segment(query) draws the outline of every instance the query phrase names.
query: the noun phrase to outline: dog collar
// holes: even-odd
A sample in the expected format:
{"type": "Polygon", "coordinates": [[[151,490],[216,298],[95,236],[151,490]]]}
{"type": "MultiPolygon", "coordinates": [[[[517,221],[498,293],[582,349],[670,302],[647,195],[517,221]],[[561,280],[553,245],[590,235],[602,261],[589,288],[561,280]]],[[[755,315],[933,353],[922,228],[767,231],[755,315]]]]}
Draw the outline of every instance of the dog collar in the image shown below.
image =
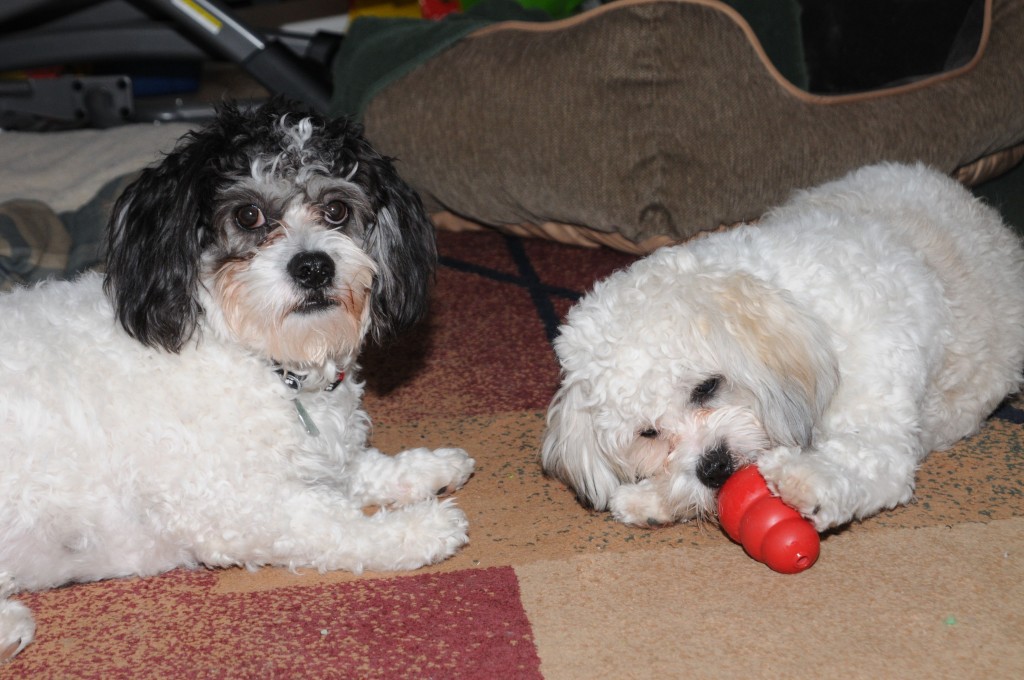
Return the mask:
{"type": "MultiPolygon", "coordinates": [[[[319,436],[320,432],[309,413],[302,403],[298,395],[302,390],[309,373],[301,374],[286,369],[279,365],[273,370],[281,379],[285,386],[297,393],[293,400],[297,413],[300,422],[309,436],[319,436]]],[[[322,391],[331,392],[344,381],[345,371],[338,371],[335,376],[333,382],[328,383],[322,391]]]]}
{"type": "MultiPolygon", "coordinates": [[[[273,370],[281,379],[285,385],[296,392],[303,391],[304,384],[310,374],[308,373],[298,373],[286,369],[279,365],[273,370]]],[[[322,390],[329,392],[334,390],[343,382],[345,375],[345,371],[338,371],[335,376],[333,381],[326,385],[322,390]]]]}

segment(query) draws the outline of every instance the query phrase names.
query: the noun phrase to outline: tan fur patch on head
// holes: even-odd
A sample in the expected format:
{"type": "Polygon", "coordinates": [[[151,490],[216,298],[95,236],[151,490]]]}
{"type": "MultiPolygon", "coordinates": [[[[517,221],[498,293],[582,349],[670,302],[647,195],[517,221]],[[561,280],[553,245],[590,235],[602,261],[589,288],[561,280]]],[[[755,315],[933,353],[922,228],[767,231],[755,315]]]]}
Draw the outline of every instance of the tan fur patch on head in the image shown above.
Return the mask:
{"type": "Polygon", "coordinates": [[[723,314],[723,322],[727,330],[749,356],[754,357],[774,375],[787,377],[802,389],[807,400],[813,403],[818,389],[818,365],[808,344],[814,340],[806,336],[804,320],[796,316],[794,306],[782,298],[782,294],[752,276],[744,274],[733,274],[723,279],[721,289],[712,296],[723,314]]]}

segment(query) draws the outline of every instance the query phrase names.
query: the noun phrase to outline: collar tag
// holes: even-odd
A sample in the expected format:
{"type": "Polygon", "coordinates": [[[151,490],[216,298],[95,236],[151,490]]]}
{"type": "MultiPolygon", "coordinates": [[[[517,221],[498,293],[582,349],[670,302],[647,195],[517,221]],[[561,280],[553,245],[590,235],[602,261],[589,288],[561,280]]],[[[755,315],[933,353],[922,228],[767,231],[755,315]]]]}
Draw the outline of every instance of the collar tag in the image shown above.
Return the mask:
{"type": "Polygon", "coordinates": [[[320,432],[313,421],[310,415],[298,397],[293,400],[299,420],[305,429],[307,434],[314,437],[319,436],[320,432]]]}

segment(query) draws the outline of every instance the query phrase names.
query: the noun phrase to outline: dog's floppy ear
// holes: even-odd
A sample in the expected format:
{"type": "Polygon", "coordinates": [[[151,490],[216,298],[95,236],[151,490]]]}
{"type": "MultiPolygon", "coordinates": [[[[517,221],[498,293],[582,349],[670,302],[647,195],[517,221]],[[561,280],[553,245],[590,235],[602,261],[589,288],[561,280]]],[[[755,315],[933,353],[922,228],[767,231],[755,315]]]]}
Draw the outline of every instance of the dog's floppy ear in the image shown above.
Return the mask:
{"type": "Polygon", "coordinates": [[[716,341],[722,348],[732,344],[736,354],[728,359],[735,374],[755,396],[755,409],[772,444],[805,448],[811,445],[813,428],[827,407],[839,383],[838,363],[826,328],[791,299],[788,292],[775,289],[763,282],[745,274],[730,274],[715,298],[728,333],[716,341]]]}
{"type": "Polygon", "coordinates": [[[128,333],[143,344],[176,353],[195,331],[202,310],[197,299],[204,208],[212,199],[212,179],[204,167],[205,154],[198,136],[187,136],[158,166],[145,169],[138,179],[127,188],[115,204],[108,231],[105,288],[113,304],[117,318],[128,333]]]}
{"type": "Polygon", "coordinates": [[[581,504],[597,510],[607,510],[613,492],[625,482],[620,473],[616,470],[614,463],[604,452],[597,438],[595,425],[589,409],[584,404],[584,385],[579,381],[566,381],[560,386],[548,409],[546,430],[543,439],[541,456],[542,466],[546,473],[564,482],[574,490],[581,504]]]}
{"type": "MultiPolygon", "coordinates": [[[[769,370],[752,384],[756,397],[756,411],[772,444],[808,448],[813,443],[813,429],[828,403],[832,390],[822,387],[827,383],[833,384],[828,376],[811,382],[805,381],[806,373],[769,370]]],[[[800,362],[810,356],[799,357],[790,354],[782,360],[800,362]]],[[[784,364],[780,363],[775,368],[784,364]]]]}
{"type": "Polygon", "coordinates": [[[430,289],[437,261],[435,232],[417,193],[398,176],[391,159],[379,155],[361,135],[361,129],[356,123],[346,122],[348,134],[354,140],[357,164],[354,180],[368,191],[372,204],[373,216],[364,240],[364,248],[374,260],[378,268],[372,291],[370,334],[376,342],[383,343],[421,318],[427,308],[430,289]]]}

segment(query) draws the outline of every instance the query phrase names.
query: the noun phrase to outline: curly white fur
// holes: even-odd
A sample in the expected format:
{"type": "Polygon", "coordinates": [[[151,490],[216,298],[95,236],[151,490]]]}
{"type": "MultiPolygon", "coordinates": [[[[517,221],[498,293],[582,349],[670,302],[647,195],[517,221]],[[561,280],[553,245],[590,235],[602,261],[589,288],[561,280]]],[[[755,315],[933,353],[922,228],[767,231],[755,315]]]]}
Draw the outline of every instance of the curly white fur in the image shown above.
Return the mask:
{"type": "Polygon", "coordinates": [[[465,484],[475,464],[462,449],[413,449],[390,457],[367,445],[369,419],[360,406],[362,389],[355,360],[366,334],[412,319],[423,302],[434,255],[433,232],[415,196],[349,126],[289,115],[271,107],[250,115],[229,109],[218,124],[190,139],[125,193],[114,215],[107,280],[91,272],[72,282],[52,282],[0,296],[0,535],[0,661],[21,651],[34,637],[31,613],[10,595],[69,583],[162,572],[180,566],[279,566],[353,571],[411,569],[445,559],[467,542],[467,519],[452,501],[435,497],[465,484]],[[326,161],[310,169],[294,148],[316,143],[326,161]],[[278,160],[264,175],[249,177],[254,157],[278,160]],[[238,157],[226,160],[223,143],[238,157]],[[178,171],[194,163],[195,173],[178,171]]]}
{"type": "Polygon", "coordinates": [[[564,378],[549,410],[541,461],[547,471],[569,484],[586,505],[611,511],[622,522],[645,524],[714,516],[716,490],[737,467],[755,461],[775,492],[823,531],[910,501],[922,458],[976,431],[1001,400],[1019,388],[1024,357],[1024,250],[996,213],[948,177],[924,167],[881,164],[797,195],[758,223],[661,250],[602,281],[571,310],[555,344],[564,378]]]}

